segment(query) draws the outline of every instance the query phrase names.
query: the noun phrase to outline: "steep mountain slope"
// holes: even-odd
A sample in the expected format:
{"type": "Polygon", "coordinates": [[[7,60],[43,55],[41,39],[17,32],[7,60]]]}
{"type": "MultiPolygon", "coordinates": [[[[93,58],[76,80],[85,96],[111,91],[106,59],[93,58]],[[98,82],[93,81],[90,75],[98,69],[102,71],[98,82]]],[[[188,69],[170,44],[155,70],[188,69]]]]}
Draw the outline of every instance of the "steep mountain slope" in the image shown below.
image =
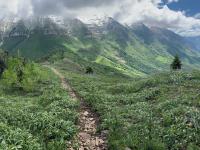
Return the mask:
{"type": "MultiPolygon", "coordinates": [[[[175,54],[179,54],[184,64],[184,69],[193,69],[200,66],[200,56],[199,52],[193,50],[192,46],[186,42],[184,38],[168,30],[158,28],[148,27],[143,24],[136,24],[132,26],[125,26],[111,18],[108,18],[99,24],[85,24],[78,19],[66,20],[58,24],[48,18],[44,18],[27,26],[26,22],[20,21],[13,25],[11,29],[7,32],[2,34],[2,48],[7,50],[14,54],[20,51],[21,55],[34,59],[40,59],[47,56],[52,52],[63,51],[67,54],[73,52],[76,57],[88,62],[89,63],[97,64],[115,69],[124,74],[133,76],[137,75],[141,76],[147,74],[165,70],[169,70],[169,65],[175,54]]],[[[71,60],[71,56],[65,55],[65,59],[71,60]]]]}
{"type": "Polygon", "coordinates": [[[5,49],[14,54],[19,50],[20,50],[21,55],[34,59],[38,59],[55,50],[63,48],[61,44],[64,39],[67,39],[66,34],[63,29],[59,27],[54,23],[51,20],[45,19],[42,23],[37,25],[32,29],[28,28],[23,24],[26,24],[22,21],[20,21],[13,26],[12,25],[12,30],[8,33],[9,34],[5,33],[2,48],[5,49]]]}
{"type": "Polygon", "coordinates": [[[196,36],[198,37],[189,37],[185,38],[187,42],[189,42],[193,48],[199,51],[200,51],[200,36],[196,36]]]}

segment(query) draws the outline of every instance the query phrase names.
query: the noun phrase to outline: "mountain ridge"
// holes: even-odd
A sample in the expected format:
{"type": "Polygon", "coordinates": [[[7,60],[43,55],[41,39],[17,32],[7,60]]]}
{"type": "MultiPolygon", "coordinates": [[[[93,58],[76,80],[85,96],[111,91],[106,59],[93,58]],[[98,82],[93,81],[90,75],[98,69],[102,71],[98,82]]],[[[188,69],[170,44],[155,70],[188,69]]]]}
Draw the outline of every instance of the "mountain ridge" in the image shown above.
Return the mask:
{"type": "Polygon", "coordinates": [[[63,51],[66,53],[72,51],[81,58],[91,63],[95,63],[110,67],[122,72],[123,73],[129,75],[140,75],[150,74],[159,71],[169,70],[169,65],[172,60],[174,55],[179,54],[184,64],[184,69],[189,70],[197,68],[200,66],[200,53],[188,42],[184,38],[169,30],[156,27],[149,27],[143,24],[136,24],[129,26],[121,24],[112,18],[108,18],[98,24],[86,24],[77,19],[70,19],[61,21],[57,23],[53,20],[49,18],[41,18],[35,22],[30,23],[20,20],[13,25],[6,32],[1,31],[1,37],[2,41],[1,48],[7,50],[11,53],[16,54],[19,49],[23,56],[33,59],[39,59],[50,54],[48,53],[63,51]]]}

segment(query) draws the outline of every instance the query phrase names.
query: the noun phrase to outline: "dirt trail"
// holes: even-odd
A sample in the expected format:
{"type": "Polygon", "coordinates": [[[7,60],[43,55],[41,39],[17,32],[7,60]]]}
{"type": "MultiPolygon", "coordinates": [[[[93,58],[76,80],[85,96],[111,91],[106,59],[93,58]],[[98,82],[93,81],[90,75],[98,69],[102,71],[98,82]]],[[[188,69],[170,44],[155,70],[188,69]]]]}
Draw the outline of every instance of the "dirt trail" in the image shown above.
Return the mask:
{"type": "MultiPolygon", "coordinates": [[[[98,115],[91,110],[91,108],[86,105],[83,99],[79,98],[79,96],[77,96],[75,92],[70,86],[63,75],[56,69],[52,67],[48,66],[45,66],[49,68],[61,79],[62,87],[69,92],[70,96],[73,98],[80,100],[80,104],[79,119],[79,132],[77,136],[78,141],[80,146],[79,150],[107,150],[107,142],[106,138],[107,136],[107,132],[105,131],[100,132],[98,135],[97,130],[99,123],[99,119],[98,115]]],[[[70,150],[75,150],[72,148],[67,148],[70,150]]]]}

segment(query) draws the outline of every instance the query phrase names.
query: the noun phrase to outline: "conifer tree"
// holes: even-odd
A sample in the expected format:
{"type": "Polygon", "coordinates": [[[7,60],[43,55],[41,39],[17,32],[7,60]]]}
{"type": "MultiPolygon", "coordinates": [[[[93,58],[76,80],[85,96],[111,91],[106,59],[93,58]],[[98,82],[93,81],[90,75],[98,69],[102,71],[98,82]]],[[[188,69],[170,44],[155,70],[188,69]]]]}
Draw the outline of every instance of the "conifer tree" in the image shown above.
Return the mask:
{"type": "Polygon", "coordinates": [[[92,68],[88,66],[86,69],[86,74],[93,74],[94,72],[92,68]]]}
{"type": "Polygon", "coordinates": [[[0,51],[0,78],[6,68],[6,63],[8,55],[8,53],[1,50],[0,51]]]}
{"type": "Polygon", "coordinates": [[[6,67],[6,66],[3,60],[0,59],[0,78],[3,73],[6,67]]]}
{"type": "Polygon", "coordinates": [[[171,65],[171,69],[174,70],[180,70],[182,67],[182,63],[178,55],[177,54],[174,58],[174,59],[171,65]]]}

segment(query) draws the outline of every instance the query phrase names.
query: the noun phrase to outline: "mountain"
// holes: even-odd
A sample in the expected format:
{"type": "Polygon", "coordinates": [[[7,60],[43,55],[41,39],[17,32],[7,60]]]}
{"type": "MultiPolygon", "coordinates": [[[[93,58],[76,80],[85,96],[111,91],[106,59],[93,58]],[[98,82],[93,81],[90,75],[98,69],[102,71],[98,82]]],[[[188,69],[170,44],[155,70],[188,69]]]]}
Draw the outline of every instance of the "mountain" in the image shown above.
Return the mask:
{"type": "Polygon", "coordinates": [[[184,64],[184,69],[189,70],[197,68],[200,66],[200,53],[182,37],[169,30],[153,27],[149,27],[140,23],[128,26],[121,24],[112,18],[107,18],[99,23],[97,24],[86,24],[77,19],[69,19],[57,22],[51,18],[47,18],[41,18],[30,20],[19,20],[3,30],[1,29],[0,35],[2,40],[1,44],[1,48],[9,51],[10,53],[15,54],[20,51],[21,55],[29,58],[38,60],[39,59],[48,57],[52,54],[61,52],[64,53],[64,58],[71,62],[76,63],[80,66],[80,62],[87,62],[88,64],[99,65],[113,69],[127,75],[133,76],[137,75],[140,76],[153,73],[160,71],[169,70],[169,67],[174,55],[179,54],[184,64]]]}
{"type": "Polygon", "coordinates": [[[59,43],[65,38],[61,38],[61,36],[65,36],[67,33],[64,32],[63,28],[59,27],[58,25],[47,18],[43,18],[45,19],[36,20],[29,25],[28,26],[26,21],[20,20],[12,25],[8,30],[3,33],[3,42],[1,48],[7,50],[12,54],[16,54],[19,49],[22,56],[28,57],[32,59],[37,59],[44,56],[46,54],[62,47],[59,43]]]}
{"type": "Polygon", "coordinates": [[[192,45],[190,46],[197,50],[200,51],[200,36],[195,36],[197,37],[189,37],[185,38],[187,42],[188,42],[192,45]]]}

